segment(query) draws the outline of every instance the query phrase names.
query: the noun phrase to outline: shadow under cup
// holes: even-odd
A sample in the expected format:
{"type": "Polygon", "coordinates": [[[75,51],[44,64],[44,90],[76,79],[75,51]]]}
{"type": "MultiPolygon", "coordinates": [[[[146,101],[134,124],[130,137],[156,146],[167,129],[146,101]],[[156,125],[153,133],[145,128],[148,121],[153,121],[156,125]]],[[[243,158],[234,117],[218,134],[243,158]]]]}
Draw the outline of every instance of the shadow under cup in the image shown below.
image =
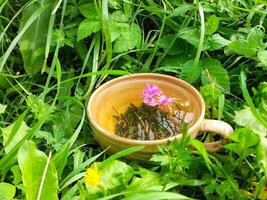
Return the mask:
{"type": "Polygon", "coordinates": [[[104,84],[95,91],[90,98],[88,105],[88,115],[91,126],[92,127],[93,135],[103,148],[109,148],[108,153],[114,153],[132,146],[145,145],[144,149],[137,153],[142,158],[148,158],[154,153],[158,152],[158,145],[166,144],[170,140],[181,137],[179,135],[159,140],[151,140],[144,141],[127,139],[114,134],[116,120],[113,115],[123,114],[131,103],[135,105],[140,105],[142,101],[141,95],[148,83],[159,87],[167,97],[170,97],[178,99],[191,109],[189,117],[191,122],[190,124],[189,133],[194,139],[197,135],[201,121],[204,117],[205,108],[203,100],[198,91],[189,84],[179,79],[169,76],[157,74],[136,74],[134,75],[128,75],[117,78],[104,84]]]}

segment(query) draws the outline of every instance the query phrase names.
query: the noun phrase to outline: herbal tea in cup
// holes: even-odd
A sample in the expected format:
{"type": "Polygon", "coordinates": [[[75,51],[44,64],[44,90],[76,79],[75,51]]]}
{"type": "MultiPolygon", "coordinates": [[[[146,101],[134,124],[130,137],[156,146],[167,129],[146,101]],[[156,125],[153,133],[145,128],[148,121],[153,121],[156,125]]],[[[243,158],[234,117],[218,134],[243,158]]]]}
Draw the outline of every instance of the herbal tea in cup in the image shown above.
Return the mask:
{"type": "Polygon", "coordinates": [[[139,140],[156,140],[174,136],[180,134],[185,124],[190,124],[193,119],[193,108],[189,101],[182,99],[184,98],[171,97],[167,97],[164,93],[158,86],[148,83],[147,82],[146,87],[142,93],[139,98],[142,99],[142,103],[138,105],[131,103],[129,105],[124,113],[119,113],[114,109],[117,114],[113,116],[116,120],[114,129],[114,133],[119,136],[130,139],[139,140]]]}

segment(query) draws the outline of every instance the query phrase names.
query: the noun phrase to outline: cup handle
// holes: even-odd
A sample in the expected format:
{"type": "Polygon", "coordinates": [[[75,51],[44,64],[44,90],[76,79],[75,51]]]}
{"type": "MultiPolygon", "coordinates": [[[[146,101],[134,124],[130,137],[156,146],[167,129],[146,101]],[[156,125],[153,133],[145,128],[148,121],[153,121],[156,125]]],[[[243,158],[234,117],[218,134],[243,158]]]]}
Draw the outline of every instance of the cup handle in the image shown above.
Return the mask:
{"type": "Polygon", "coordinates": [[[227,143],[227,139],[231,134],[233,132],[233,128],[228,123],[218,120],[204,119],[202,123],[200,128],[200,132],[213,132],[218,134],[222,136],[225,139],[219,141],[211,142],[204,143],[205,148],[210,152],[215,152],[219,151],[223,149],[222,146],[223,145],[227,143]]]}

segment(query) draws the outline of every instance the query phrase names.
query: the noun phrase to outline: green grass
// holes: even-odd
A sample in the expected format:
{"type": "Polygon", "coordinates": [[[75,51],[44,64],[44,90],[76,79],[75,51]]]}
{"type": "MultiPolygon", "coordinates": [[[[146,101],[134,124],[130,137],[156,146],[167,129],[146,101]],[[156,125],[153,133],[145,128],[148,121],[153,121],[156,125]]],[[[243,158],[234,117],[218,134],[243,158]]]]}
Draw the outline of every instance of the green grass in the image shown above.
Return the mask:
{"type": "Polygon", "coordinates": [[[112,0],[108,1],[84,0],[36,0],[28,1],[0,0],[0,199],[148,199],[266,199],[267,147],[266,133],[267,107],[267,94],[266,73],[267,67],[266,2],[262,0],[232,0],[197,1],[167,0],[158,1],[142,0],[112,0]],[[86,116],[86,104],[92,92],[103,83],[118,76],[142,72],[152,72],[166,74],[180,78],[192,84],[201,92],[206,104],[206,118],[219,119],[229,123],[236,129],[221,153],[207,153],[202,143],[218,138],[212,134],[205,133],[194,140],[184,135],[182,140],[172,142],[169,146],[161,147],[159,155],[154,155],[145,167],[136,161],[130,162],[120,161],[121,158],[140,149],[136,148],[128,149],[111,156],[106,155],[106,149],[101,149],[93,138],[86,116]],[[95,165],[99,171],[101,179],[96,189],[85,183],[84,176],[87,168],[93,169],[95,165]]]}

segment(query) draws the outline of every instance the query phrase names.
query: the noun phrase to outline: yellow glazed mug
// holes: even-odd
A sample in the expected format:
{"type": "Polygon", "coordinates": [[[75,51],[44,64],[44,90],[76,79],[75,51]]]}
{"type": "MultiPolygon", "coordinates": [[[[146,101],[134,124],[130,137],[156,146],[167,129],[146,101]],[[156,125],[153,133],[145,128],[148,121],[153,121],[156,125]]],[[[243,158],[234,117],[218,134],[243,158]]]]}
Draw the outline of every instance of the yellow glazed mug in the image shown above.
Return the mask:
{"type": "MultiPolygon", "coordinates": [[[[175,97],[182,98],[192,105],[194,116],[189,128],[188,133],[192,138],[196,138],[201,132],[206,132],[208,131],[216,133],[227,139],[233,131],[232,127],[224,121],[204,119],[205,111],[205,104],[203,99],[199,92],[191,85],[184,81],[174,77],[166,75],[149,73],[139,73],[141,74],[126,75],[112,80],[104,84],[94,91],[90,98],[88,103],[87,112],[91,127],[93,136],[99,143],[102,148],[108,148],[108,153],[112,154],[127,148],[140,145],[145,146],[145,148],[136,154],[128,156],[128,159],[145,159],[149,158],[154,154],[158,152],[158,145],[163,145],[167,144],[172,140],[181,138],[181,134],[176,136],[157,140],[146,141],[134,140],[121,137],[114,134],[115,118],[113,117],[119,113],[124,113],[130,103],[139,104],[142,102],[140,95],[143,91],[147,83],[155,85],[162,89],[165,95],[169,97],[175,97]]],[[[205,146],[208,151],[215,151],[219,150],[224,142],[223,140],[218,140],[220,141],[209,143],[205,143],[205,146]]]]}

